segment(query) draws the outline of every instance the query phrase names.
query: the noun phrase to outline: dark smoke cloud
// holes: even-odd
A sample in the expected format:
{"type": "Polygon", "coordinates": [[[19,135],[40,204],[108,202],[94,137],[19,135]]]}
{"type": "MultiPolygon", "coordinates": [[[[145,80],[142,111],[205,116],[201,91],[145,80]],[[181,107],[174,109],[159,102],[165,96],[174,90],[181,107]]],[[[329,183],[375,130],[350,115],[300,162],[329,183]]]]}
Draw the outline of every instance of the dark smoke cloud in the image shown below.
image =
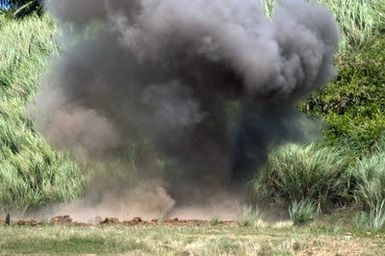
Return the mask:
{"type": "Polygon", "coordinates": [[[259,164],[263,163],[271,147],[301,138],[300,116],[296,108],[296,102],[334,77],[336,72],[332,64],[334,54],[338,46],[338,33],[335,20],[326,9],[317,4],[299,0],[287,0],[279,3],[272,18],[266,18],[259,0],[139,0],[135,1],[111,0],[50,0],[47,7],[63,24],[68,24],[79,31],[90,24],[96,25],[96,33],[89,38],[71,43],[56,61],[48,80],[36,99],[36,118],[42,131],[55,146],[73,150],[86,158],[99,158],[115,154],[142,140],[149,140],[159,154],[173,162],[162,176],[170,193],[177,201],[195,198],[205,198],[214,191],[232,184],[239,184],[251,177],[259,164]]]}

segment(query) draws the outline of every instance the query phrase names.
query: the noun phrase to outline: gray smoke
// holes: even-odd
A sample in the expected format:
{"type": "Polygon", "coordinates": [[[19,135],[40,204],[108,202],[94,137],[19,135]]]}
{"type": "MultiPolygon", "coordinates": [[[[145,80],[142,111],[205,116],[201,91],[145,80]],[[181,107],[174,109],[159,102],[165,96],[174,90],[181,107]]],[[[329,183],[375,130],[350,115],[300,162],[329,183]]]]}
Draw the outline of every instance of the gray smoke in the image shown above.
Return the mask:
{"type": "Polygon", "coordinates": [[[338,46],[338,32],[335,20],[327,10],[318,4],[300,0],[289,0],[279,2],[271,19],[265,16],[260,0],[86,0],[50,0],[47,7],[71,33],[69,47],[65,47],[36,99],[37,120],[41,130],[56,147],[73,150],[83,158],[90,159],[118,158],[130,145],[145,142],[150,144],[161,157],[168,160],[164,171],[155,175],[162,178],[167,189],[176,202],[206,198],[215,191],[231,185],[241,184],[255,174],[257,167],[264,162],[269,151],[272,147],[288,141],[298,140],[303,135],[295,103],[336,76],[336,72],[332,64],[334,54],[338,46]],[[81,36],[87,28],[93,31],[88,37],[81,36]]]}

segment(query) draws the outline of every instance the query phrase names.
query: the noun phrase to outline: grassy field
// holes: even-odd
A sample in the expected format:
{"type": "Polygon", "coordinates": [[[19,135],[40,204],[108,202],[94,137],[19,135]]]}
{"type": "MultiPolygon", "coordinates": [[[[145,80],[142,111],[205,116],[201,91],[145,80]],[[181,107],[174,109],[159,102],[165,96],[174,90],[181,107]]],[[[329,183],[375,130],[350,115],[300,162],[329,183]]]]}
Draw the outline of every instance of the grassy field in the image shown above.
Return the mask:
{"type": "Polygon", "coordinates": [[[259,228],[249,227],[241,227],[237,224],[226,225],[178,226],[157,225],[149,226],[106,226],[84,227],[56,226],[30,227],[0,227],[0,254],[53,254],[68,255],[85,254],[92,255],[96,254],[101,255],[117,254],[126,255],[353,255],[382,255],[385,248],[385,234],[365,232],[356,232],[337,226],[314,226],[298,227],[292,226],[288,223],[278,223],[272,226],[259,228]]]}

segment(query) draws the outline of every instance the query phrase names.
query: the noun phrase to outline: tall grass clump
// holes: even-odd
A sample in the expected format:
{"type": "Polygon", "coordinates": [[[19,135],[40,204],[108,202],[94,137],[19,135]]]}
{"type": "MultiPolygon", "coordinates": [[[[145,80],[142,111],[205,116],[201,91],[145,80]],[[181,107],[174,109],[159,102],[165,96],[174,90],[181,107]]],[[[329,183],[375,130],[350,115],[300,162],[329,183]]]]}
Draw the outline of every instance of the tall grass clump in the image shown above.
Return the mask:
{"type": "Polygon", "coordinates": [[[364,159],[360,161],[355,167],[353,171],[357,187],[355,191],[355,199],[359,205],[369,209],[375,209],[381,204],[385,201],[385,154],[384,153],[380,154],[376,154],[370,157],[364,159]]]}
{"type": "Polygon", "coordinates": [[[316,216],[317,212],[317,206],[315,203],[308,199],[304,199],[300,201],[299,202],[295,201],[290,205],[289,210],[289,214],[290,218],[293,222],[294,225],[303,225],[309,222],[313,221],[316,216]]]}
{"type": "Polygon", "coordinates": [[[348,161],[339,150],[329,147],[319,148],[313,144],[307,146],[303,146],[294,144],[289,144],[280,148],[271,154],[266,164],[252,183],[252,200],[270,204],[277,206],[287,207],[290,202],[299,201],[303,200],[307,198],[317,203],[322,207],[328,207],[343,204],[349,200],[350,176],[347,170],[348,166],[348,161]]]}
{"type": "Polygon", "coordinates": [[[385,152],[383,148],[385,146],[382,144],[378,146],[377,152],[371,155],[358,160],[356,165],[352,166],[350,171],[354,179],[355,185],[354,195],[357,205],[362,208],[373,211],[383,207],[379,207],[385,202],[385,152]]]}
{"type": "Polygon", "coordinates": [[[358,213],[355,218],[355,223],[358,228],[361,229],[373,231],[381,231],[385,230],[385,201],[381,201],[383,202],[375,208],[374,209],[370,209],[368,212],[364,211],[358,213]]]}
{"type": "Polygon", "coordinates": [[[385,230],[385,136],[382,136],[376,145],[376,149],[373,153],[358,160],[357,163],[350,168],[354,184],[354,196],[357,208],[361,210],[355,217],[355,222],[358,228],[366,230],[377,231],[381,231],[385,230]]]}
{"type": "Polygon", "coordinates": [[[54,39],[58,32],[54,22],[49,16],[38,17],[32,16],[22,20],[15,20],[4,18],[0,15],[1,24],[0,29],[0,212],[5,211],[30,212],[52,203],[68,201],[80,196],[83,190],[83,175],[79,167],[63,154],[57,152],[49,146],[45,140],[36,132],[33,122],[26,117],[26,107],[33,97],[38,85],[39,78],[46,69],[49,62],[49,58],[59,51],[54,39]]]}
{"type": "Polygon", "coordinates": [[[262,6],[263,8],[267,17],[271,18],[274,12],[274,7],[276,3],[276,0],[263,0],[262,2],[261,0],[262,6]]]}
{"type": "Polygon", "coordinates": [[[341,48],[343,51],[348,50],[356,50],[375,38],[376,34],[380,32],[381,27],[385,22],[385,6],[383,1],[373,0],[358,1],[356,0],[319,0],[320,3],[328,7],[333,14],[335,15],[340,27],[342,37],[341,44],[341,48]]]}
{"type": "MultiPolygon", "coordinates": [[[[341,39],[340,50],[342,53],[348,51],[357,50],[369,42],[374,40],[376,36],[385,28],[385,5],[384,1],[374,0],[359,0],[361,1],[353,0],[307,0],[310,2],[317,2],[327,7],[334,15],[340,27],[341,35],[341,39]]],[[[261,2],[268,17],[272,16],[274,12],[274,6],[277,4],[278,0],[265,0],[261,2]]]]}
{"type": "Polygon", "coordinates": [[[261,228],[263,227],[263,223],[261,214],[257,208],[254,208],[250,206],[244,208],[242,213],[238,221],[239,226],[244,227],[261,228]]]}

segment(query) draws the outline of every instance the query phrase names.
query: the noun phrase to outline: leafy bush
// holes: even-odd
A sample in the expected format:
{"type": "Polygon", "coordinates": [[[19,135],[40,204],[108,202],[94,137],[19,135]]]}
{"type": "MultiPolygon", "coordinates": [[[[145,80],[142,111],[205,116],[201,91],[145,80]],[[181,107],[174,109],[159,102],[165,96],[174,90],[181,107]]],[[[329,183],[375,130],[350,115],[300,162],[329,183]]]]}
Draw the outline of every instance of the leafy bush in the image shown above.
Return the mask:
{"type": "Polygon", "coordinates": [[[305,199],[298,202],[296,201],[291,204],[289,208],[289,215],[291,220],[293,221],[294,225],[302,225],[307,223],[313,220],[316,215],[317,211],[317,207],[315,203],[308,199],[305,199]]]}
{"type": "Polygon", "coordinates": [[[351,152],[357,156],[372,152],[375,144],[381,137],[385,123],[385,102],[384,98],[385,84],[385,69],[382,67],[385,62],[385,36],[377,38],[375,42],[369,44],[357,52],[344,55],[339,57],[337,64],[339,71],[339,76],[336,82],[332,83],[326,87],[315,93],[305,102],[301,104],[300,109],[307,114],[323,118],[329,126],[325,131],[326,138],[329,145],[344,145],[351,150],[351,152]]]}
{"type": "Polygon", "coordinates": [[[350,186],[350,176],[347,171],[348,165],[348,161],[340,151],[330,147],[318,148],[313,144],[306,146],[302,146],[294,144],[290,144],[280,148],[271,154],[265,167],[261,170],[259,175],[252,183],[252,199],[255,201],[268,203],[286,207],[288,203],[295,201],[300,201],[306,198],[313,200],[323,207],[341,204],[350,200],[349,190],[350,186]]]}
{"type": "Polygon", "coordinates": [[[328,127],[325,131],[327,145],[345,145],[354,155],[361,156],[372,151],[373,146],[380,137],[385,126],[385,102],[383,97],[385,88],[385,70],[382,65],[385,61],[385,38],[384,34],[385,28],[385,2],[374,0],[357,1],[349,0],[318,0],[329,8],[336,16],[341,28],[342,36],[341,51],[336,61],[339,74],[337,80],[326,87],[311,95],[308,100],[300,104],[300,108],[304,113],[321,118],[326,121],[328,127]]]}

